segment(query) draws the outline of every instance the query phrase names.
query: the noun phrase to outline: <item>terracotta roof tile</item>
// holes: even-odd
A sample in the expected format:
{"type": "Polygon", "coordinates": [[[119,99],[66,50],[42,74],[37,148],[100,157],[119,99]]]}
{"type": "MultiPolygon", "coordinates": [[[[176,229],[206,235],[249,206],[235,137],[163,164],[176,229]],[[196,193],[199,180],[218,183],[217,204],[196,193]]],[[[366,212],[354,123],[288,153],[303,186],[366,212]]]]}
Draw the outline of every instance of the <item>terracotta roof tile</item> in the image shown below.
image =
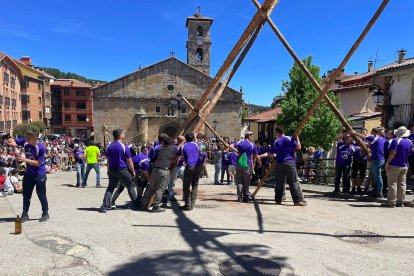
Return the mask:
{"type": "Polygon", "coordinates": [[[78,80],[74,79],[56,79],[55,81],[51,82],[51,86],[71,87],[84,88],[92,88],[92,86],[88,84],[78,80]]]}
{"type": "Polygon", "coordinates": [[[279,107],[272,109],[256,114],[254,114],[247,118],[248,121],[253,121],[261,123],[262,122],[267,122],[276,120],[277,116],[277,115],[282,113],[282,109],[279,107]]]}

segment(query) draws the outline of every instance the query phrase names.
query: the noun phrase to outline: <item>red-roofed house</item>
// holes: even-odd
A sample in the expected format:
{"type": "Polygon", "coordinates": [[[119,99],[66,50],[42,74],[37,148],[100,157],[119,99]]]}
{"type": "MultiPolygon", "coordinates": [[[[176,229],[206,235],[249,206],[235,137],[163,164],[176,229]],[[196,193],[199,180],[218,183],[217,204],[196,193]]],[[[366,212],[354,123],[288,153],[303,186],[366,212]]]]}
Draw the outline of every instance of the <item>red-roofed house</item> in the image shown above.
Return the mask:
{"type": "Polygon", "coordinates": [[[92,110],[92,98],[91,85],[85,83],[74,79],[57,79],[51,84],[52,96],[52,133],[65,134],[71,136],[84,137],[88,137],[93,133],[92,110]]]}
{"type": "Polygon", "coordinates": [[[275,138],[275,133],[276,121],[278,114],[282,114],[282,109],[279,107],[277,107],[272,109],[252,115],[246,119],[249,123],[249,130],[254,133],[255,140],[272,142],[275,138]]]}

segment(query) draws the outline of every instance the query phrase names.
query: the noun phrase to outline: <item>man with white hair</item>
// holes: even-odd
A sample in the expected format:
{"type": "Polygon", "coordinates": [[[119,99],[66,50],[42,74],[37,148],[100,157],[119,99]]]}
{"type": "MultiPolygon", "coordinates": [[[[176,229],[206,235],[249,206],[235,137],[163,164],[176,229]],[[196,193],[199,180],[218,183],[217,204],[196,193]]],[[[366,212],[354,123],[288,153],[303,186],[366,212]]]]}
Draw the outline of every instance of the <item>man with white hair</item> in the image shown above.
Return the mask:
{"type": "Polygon", "coordinates": [[[408,158],[412,152],[413,147],[411,142],[408,138],[411,132],[405,127],[403,126],[394,131],[394,135],[398,137],[392,140],[389,148],[389,155],[387,160],[385,164],[385,168],[387,172],[388,188],[387,198],[387,202],[380,206],[393,208],[394,207],[403,207],[405,197],[406,185],[406,176],[408,169],[408,158]]]}

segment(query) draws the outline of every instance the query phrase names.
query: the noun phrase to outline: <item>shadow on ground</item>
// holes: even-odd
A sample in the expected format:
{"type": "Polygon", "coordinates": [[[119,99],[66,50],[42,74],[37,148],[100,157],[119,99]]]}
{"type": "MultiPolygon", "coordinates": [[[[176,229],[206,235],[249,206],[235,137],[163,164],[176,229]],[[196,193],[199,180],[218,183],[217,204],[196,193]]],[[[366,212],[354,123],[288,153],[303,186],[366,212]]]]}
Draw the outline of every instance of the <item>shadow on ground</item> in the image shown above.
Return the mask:
{"type": "MultiPolygon", "coordinates": [[[[178,250],[176,251],[165,251],[153,252],[139,256],[134,261],[120,266],[115,270],[109,273],[109,275],[131,275],[135,274],[144,275],[215,275],[219,274],[219,266],[222,261],[227,260],[237,260],[240,255],[248,254],[252,256],[264,257],[269,254],[270,248],[266,246],[258,244],[225,244],[219,241],[220,237],[237,233],[227,231],[226,229],[213,229],[209,230],[201,227],[188,218],[185,212],[179,210],[178,205],[175,203],[173,210],[177,217],[177,226],[171,226],[179,228],[181,235],[185,241],[191,248],[187,251],[178,250]]],[[[243,269],[249,272],[249,275],[261,275],[259,268],[252,264],[239,263],[243,269]]],[[[269,259],[278,263],[282,268],[291,269],[285,262],[286,257],[277,257],[269,259]]],[[[260,210],[258,205],[255,206],[258,215],[259,233],[263,232],[262,219],[260,210]]],[[[133,225],[137,227],[166,227],[164,226],[157,226],[133,225]]]]}

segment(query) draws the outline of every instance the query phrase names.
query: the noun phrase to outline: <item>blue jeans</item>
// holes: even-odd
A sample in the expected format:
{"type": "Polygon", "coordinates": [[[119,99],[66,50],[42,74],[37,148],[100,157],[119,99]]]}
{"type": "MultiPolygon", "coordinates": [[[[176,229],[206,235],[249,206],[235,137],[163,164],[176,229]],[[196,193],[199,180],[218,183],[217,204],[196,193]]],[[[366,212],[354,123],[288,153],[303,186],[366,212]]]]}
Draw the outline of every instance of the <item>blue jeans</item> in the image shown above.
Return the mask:
{"type": "Polygon", "coordinates": [[[83,178],[83,182],[82,185],[85,186],[86,186],[88,177],[91,170],[94,169],[96,173],[96,184],[97,186],[100,185],[100,167],[98,163],[94,163],[92,164],[87,164],[86,169],[86,170],[85,174],[83,178]]]}
{"type": "Polygon", "coordinates": [[[83,180],[85,173],[85,165],[83,164],[76,163],[76,175],[77,179],[76,186],[80,186],[83,181],[83,180]]]}
{"type": "Polygon", "coordinates": [[[383,167],[385,162],[384,160],[372,160],[372,169],[374,177],[376,181],[377,194],[382,194],[383,187],[382,170],[383,167]]]}
{"type": "Polygon", "coordinates": [[[215,164],[215,169],[214,180],[214,184],[218,184],[219,182],[219,178],[221,174],[221,163],[217,163],[219,164],[215,164]]]}

